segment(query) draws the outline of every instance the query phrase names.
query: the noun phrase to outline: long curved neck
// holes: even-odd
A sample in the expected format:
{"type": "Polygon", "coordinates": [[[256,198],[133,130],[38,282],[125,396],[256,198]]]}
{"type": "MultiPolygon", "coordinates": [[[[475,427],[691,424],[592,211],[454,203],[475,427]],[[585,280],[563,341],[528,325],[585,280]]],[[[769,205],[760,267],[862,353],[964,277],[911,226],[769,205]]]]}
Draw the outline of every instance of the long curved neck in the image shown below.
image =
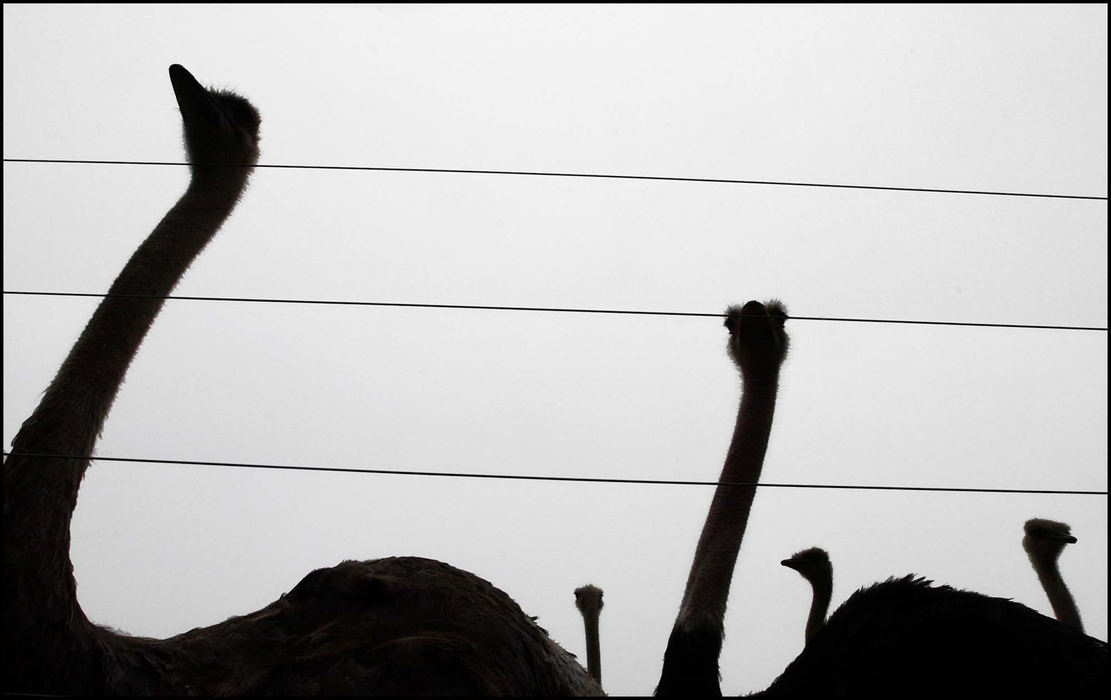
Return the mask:
{"type": "Polygon", "coordinates": [[[719,694],[718,661],[724,630],[724,616],[732,575],[747,525],[763,464],[774,414],[779,372],[777,368],[761,376],[744,375],[743,390],[732,440],[697,547],[679,613],[670,637],[657,694],[719,694]]]}
{"type": "Polygon", "coordinates": [[[1083,626],[1077,606],[1060,573],[1056,558],[1049,559],[1035,556],[1031,560],[1040,582],[1048,597],[1057,620],[1062,623],[1083,632],[1083,626]]]}
{"type": "Polygon", "coordinates": [[[169,294],[190,265],[231,212],[246,184],[248,169],[199,167],[195,171],[186,192],[132,255],[70,351],[31,417],[24,423],[12,444],[22,452],[46,452],[70,455],[88,455],[99,434],[127,370],[152,323],[165,302],[160,296],[169,294]]]}
{"type": "Polygon", "coordinates": [[[164,302],[159,296],[168,294],[230,213],[246,185],[250,169],[231,167],[196,167],[187,190],[128,261],[64,361],[33,414],[24,423],[12,443],[12,454],[3,466],[5,641],[6,684],[19,674],[30,679],[37,669],[58,669],[58,658],[71,658],[72,679],[47,678],[38,687],[67,689],[96,675],[92,627],[78,604],[70,554],[70,525],[81,480],[89,464],[88,458],[132,359],[164,302]],[[33,455],[71,455],[63,459],[33,455]],[[114,295],[146,295],[154,298],[136,298],[114,295]]]}
{"type": "Polygon", "coordinates": [[[805,632],[805,639],[808,644],[814,635],[824,626],[831,600],[832,588],[832,582],[829,577],[817,576],[809,579],[813,589],[812,603],[806,625],[805,632]]]}

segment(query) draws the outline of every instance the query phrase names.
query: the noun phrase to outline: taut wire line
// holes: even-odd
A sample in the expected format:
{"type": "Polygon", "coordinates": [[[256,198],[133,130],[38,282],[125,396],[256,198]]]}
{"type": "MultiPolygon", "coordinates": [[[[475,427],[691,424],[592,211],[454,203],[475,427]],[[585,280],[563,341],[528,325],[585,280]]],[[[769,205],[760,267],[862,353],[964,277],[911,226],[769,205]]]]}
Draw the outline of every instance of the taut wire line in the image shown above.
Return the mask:
{"type": "MultiPolygon", "coordinates": [[[[318,170],[328,170],[495,175],[580,178],[731,184],[868,190],[1020,197],[1107,201],[1107,196],[1068,195],[1040,193],[885,186],[783,181],[689,177],[530,171],[426,168],[280,164],[260,164],[250,166],[221,164],[220,167],[243,167],[318,170]]],[[[133,161],[54,159],[4,158],[4,162],[19,163],[78,164],[153,166],[189,166],[189,163],[168,161],[133,161]]]]}
{"type": "MultiPolygon", "coordinates": [[[[522,311],[538,312],[668,316],[677,317],[725,317],[724,312],[690,312],[579,308],[507,306],[395,302],[263,298],[125,294],[33,291],[22,290],[4,290],[3,295],[10,295],[105,298],[110,297],[196,301],[357,306],[421,308],[469,310],[522,311]]],[[[1108,327],[948,321],[812,316],[790,315],[788,320],[828,321],[835,322],[903,324],[1025,329],[1094,331],[1108,332],[1108,327]]]]}
{"type": "Polygon", "coordinates": [[[1108,496],[1108,491],[1043,489],[986,488],[906,486],[797,483],[696,481],[691,480],[635,479],[589,477],[569,477],[534,475],[377,469],[300,465],[139,458],[4,452],[6,458],[14,455],[47,459],[75,459],[101,461],[243,468],[388,475],[491,479],[640,485],[753,486],[768,488],[793,488],[859,490],[1014,494],[1065,495],[1085,495],[1108,496]]]}

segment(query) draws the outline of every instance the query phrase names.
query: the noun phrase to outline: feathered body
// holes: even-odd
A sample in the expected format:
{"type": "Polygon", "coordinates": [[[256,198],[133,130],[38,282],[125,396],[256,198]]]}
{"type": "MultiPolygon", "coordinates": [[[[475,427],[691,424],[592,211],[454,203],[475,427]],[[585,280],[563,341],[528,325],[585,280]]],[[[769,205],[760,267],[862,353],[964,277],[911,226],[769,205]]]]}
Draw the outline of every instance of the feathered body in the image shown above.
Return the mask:
{"type": "Polygon", "coordinates": [[[598,695],[598,691],[571,654],[558,646],[509,596],[482,578],[438,561],[415,557],[395,557],[363,562],[351,561],[311,572],[287,594],[259,611],[162,640],[122,637],[111,632],[99,636],[111,673],[105,680],[105,692],[114,694],[267,695],[598,695]]]}
{"type": "Polygon", "coordinates": [[[437,561],[412,556],[345,563],[312,572],[277,601],[259,611],[162,640],[129,636],[90,623],[79,605],[69,552],[71,518],[92,450],[129,365],[169,293],[239,201],[258,156],[259,114],[247,100],[231,93],[206,90],[181,66],[173,65],[169,72],[181,111],[192,176],[187,191],[130,258],[63,363],[32,416],[25,421],[3,466],[4,568],[4,691],[17,693],[158,695],[311,694],[419,695],[438,694],[601,695],[599,684],[504,593],[482,578],[437,561]]]}
{"type": "Polygon", "coordinates": [[[895,698],[977,697],[1102,698],[1108,689],[1108,655],[1106,643],[1089,637],[1013,601],[932,584],[921,577],[907,576],[878,583],[855,593],[830,616],[823,627],[761,697],[895,698]]]}
{"type": "MultiPolygon", "coordinates": [[[[931,584],[923,579],[910,576],[878,583],[851,596],[808,641],[804,650],[759,697],[810,698],[941,698],[956,697],[1105,698],[1108,690],[1107,644],[1012,601],[931,584]]],[[[740,549],[762,469],[776,403],[779,369],[790,345],[783,328],[787,311],[778,301],[762,305],[755,301],[728,310],[729,354],[742,374],[743,390],[733,436],[695,554],[682,604],[666,648],[657,695],[720,695],[719,659],[724,631],[724,615],[733,569],[740,549]]]]}

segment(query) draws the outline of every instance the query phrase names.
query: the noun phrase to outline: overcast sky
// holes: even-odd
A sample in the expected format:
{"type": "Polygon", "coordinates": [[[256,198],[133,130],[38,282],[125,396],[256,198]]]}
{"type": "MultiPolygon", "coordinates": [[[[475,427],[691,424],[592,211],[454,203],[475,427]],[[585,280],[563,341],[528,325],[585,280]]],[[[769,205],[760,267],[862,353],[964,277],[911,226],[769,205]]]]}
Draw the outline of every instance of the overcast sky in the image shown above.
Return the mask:
{"type": "MultiPolygon", "coordinates": [[[[782,298],[792,315],[1107,327],[1107,5],[771,6],[61,6],[4,4],[4,158],[182,162],[181,122],[166,68],[180,62],[204,84],[240,91],[263,114],[261,163],[619,174],[1075,195],[1096,200],[693,182],[260,168],[236,211],[176,288],[176,295],[637,310],[716,313],[749,299],[782,298]]],[[[96,450],[100,456],[510,474],[712,481],[719,475],[741,391],[718,318],[184,301],[168,301],[130,369],[96,450]]],[[[604,687],[613,695],[652,692],[712,488],[368,475],[100,462],[86,474],[74,520],[72,552],[81,604],[92,620],[133,634],[165,637],[265,607],[316,567],[401,554],[438,558],[491,580],[585,663],[582,623],[571,592],[589,581],[606,591],[601,624],[604,687]]],[[[763,478],[765,482],[1107,491],[1107,332],[794,320],[763,478]]],[[[1107,495],[994,494],[769,488],[759,490],[734,578],[722,658],[723,692],[764,689],[801,650],[810,586],[778,561],[805,546],[826,547],[835,566],[834,606],[870,582],[910,572],[1052,612],[1020,545],[1023,521],[1036,516],[1069,522],[1078,540],[1060,559],[1089,634],[1107,639],[1107,495]]],[[[4,290],[102,293],[188,182],[184,166],[4,163],[4,290]]],[[[6,450],[99,300],[4,295],[4,446],[6,450]]]]}

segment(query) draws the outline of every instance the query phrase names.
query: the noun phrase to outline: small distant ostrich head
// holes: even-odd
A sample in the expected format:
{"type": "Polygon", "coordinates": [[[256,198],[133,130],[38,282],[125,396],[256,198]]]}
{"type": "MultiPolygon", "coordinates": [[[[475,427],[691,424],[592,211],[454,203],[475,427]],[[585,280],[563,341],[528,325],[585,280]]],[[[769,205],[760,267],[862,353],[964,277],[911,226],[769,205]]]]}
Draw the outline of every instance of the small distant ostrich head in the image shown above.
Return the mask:
{"type": "Polygon", "coordinates": [[[1032,560],[1038,559],[1047,562],[1055,561],[1060,555],[1066,544],[1076,543],[1077,539],[1071,534],[1069,525],[1051,520],[1039,518],[1034,518],[1027,521],[1024,526],[1025,535],[1022,542],[1024,549],[1032,560]]]}
{"type": "Polygon", "coordinates": [[[781,301],[773,299],[763,304],[752,300],[741,306],[729,306],[724,324],[730,333],[727,347],[729,355],[744,376],[755,376],[762,371],[778,369],[788,351],[789,339],[784,329],[784,324],[788,317],[786,308],[781,301]]]}
{"type": "Polygon", "coordinates": [[[1083,625],[1078,608],[1064,581],[1058,568],[1057,561],[1066,544],[1076,543],[1077,539],[1071,534],[1069,525],[1047,519],[1033,518],[1024,523],[1025,534],[1022,544],[1049,600],[1058,621],[1079,631],[1083,632],[1083,625]]]}
{"type": "Polygon", "coordinates": [[[827,579],[832,576],[832,569],[830,560],[826,551],[818,547],[814,547],[797,552],[787,559],[781,561],[781,565],[795,570],[809,581],[813,582],[818,580],[827,579]]]}
{"type": "Polygon", "coordinates": [[[805,638],[808,645],[824,626],[832,594],[832,566],[828,555],[824,549],[813,547],[798,552],[787,559],[783,560],[781,564],[800,573],[813,588],[813,596],[805,630],[805,638]]]}
{"type": "Polygon", "coordinates": [[[574,591],[576,600],[575,603],[578,610],[585,615],[592,615],[597,616],[600,612],[603,606],[603,591],[597,587],[589,584],[578,588],[574,591]]]}
{"type": "Polygon", "coordinates": [[[192,164],[254,165],[259,157],[259,131],[261,120],[259,113],[249,101],[231,92],[205,89],[182,65],[174,64],[169,67],[170,78],[183,119],[185,147],[192,164]]]}

